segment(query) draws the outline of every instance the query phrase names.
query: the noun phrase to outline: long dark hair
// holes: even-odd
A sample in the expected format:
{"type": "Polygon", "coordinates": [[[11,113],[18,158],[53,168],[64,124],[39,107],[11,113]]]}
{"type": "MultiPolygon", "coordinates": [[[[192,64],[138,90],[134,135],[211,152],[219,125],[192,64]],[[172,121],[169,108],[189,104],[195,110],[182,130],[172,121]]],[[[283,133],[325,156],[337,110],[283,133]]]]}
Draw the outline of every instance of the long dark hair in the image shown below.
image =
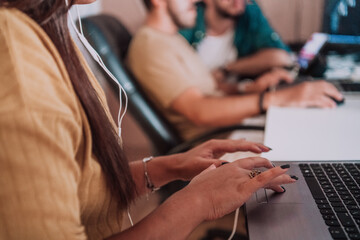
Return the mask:
{"type": "MultiPolygon", "coordinates": [[[[29,16],[41,26],[53,42],[60,54],[64,63],[76,93],[86,113],[91,128],[92,136],[92,144],[93,152],[101,166],[104,173],[111,192],[118,200],[122,207],[127,207],[136,196],[135,184],[131,175],[128,162],[120,145],[120,141],[115,130],[109,120],[95,90],[92,86],[86,73],[77,55],[67,26],[67,18],[68,8],[65,3],[65,0],[0,0],[0,7],[16,8],[29,16]]],[[[74,0],[69,0],[69,6],[74,5],[74,0]]]]}

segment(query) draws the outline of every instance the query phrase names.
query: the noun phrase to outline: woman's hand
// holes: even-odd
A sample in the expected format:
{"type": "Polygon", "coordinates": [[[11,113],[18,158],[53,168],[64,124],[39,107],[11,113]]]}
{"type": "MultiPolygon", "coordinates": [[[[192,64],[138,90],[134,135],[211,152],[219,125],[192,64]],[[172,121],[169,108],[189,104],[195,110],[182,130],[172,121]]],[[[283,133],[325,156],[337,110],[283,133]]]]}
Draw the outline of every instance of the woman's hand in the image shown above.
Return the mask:
{"type": "Polygon", "coordinates": [[[282,184],[293,183],[297,181],[284,173],[291,167],[287,165],[280,167],[275,167],[266,159],[258,157],[242,159],[216,168],[216,166],[212,165],[193,179],[188,186],[179,192],[184,191],[185,195],[190,196],[197,195],[197,202],[199,207],[199,211],[202,211],[204,220],[211,220],[219,218],[233,211],[244,204],[254,192],[263,187],[270,188],[278,192],[283,192],[284,190],[279,186],[282,184]],[[249,176],[250,171],[254,168],[259,168],[264,167],[270,169],[262,173],[251,179],[249,176]]]}
{"type": "MultiPolygon", "coordinates": [[[[282,184],[296,182],[291,177],[284,174],[289,166],[277,167],[273,167],[270,161],[263,158],[256,157],[239,160],[217,167],[213,164],[194,178],[188,186],[172,195],[154,211],[134,226],[122,232],[110,239],[136,239],[140,236],[148,236],[152,239],[167,239],[170,235],[174,239],[185,239],[195,227],[205,220],[212,220],[223,216],[233,211],[245,203],[254,192],[263,187],[269,187],[280,192],[284,190],[278,185],[282,184]],[[250,180],[249,174],[252,169],[261,167],[272,168],[251,179],[250,180]]],[[[249,143],[243,140],[237,141],[223,140],[219,142],[210,141],[187,153],[191,156],[208,159],[218,157],[225,153],[240,150],[253,150],[260,152],[263,146],[257,144],[249,143]],[[221,147],[222,141],[228,142],[225,147],[221,147]]],[[[217,163],[222,162],[217,159],[217,163]]]]}
{"type": "Polygon", "coordinates": [[[227,153],[233,153],[239,151],[250,151],[256,153],[268,152],[270,149],[262,144],[258,143],[249,142],[243,139],[239,140],[223,140],[215,139],[206,142],[192,149],[187,152],[177,155],[173,164],[175,173],[178,179],[186,180],[190,180],[212,164],[216,167],[220,166],[223,161],[218,159],[227,153]]]}

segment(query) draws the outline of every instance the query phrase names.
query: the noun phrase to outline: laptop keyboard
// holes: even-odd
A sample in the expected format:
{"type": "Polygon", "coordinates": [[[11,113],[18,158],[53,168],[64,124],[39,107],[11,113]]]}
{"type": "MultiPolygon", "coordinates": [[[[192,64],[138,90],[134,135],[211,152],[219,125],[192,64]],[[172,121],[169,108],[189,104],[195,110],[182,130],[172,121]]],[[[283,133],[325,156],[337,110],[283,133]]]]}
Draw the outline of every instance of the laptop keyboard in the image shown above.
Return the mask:
{"type": "Polygon", "coordinates": [[[321,164],[299,164],[300,169],[316,203],[333,239],[345,239],[360,240],[360,164],[344,163],[346,164],[334,163],[323,163],[321,164]]]}
{"type": "Polygon", "coordinates": [[[350,92],[360,92],[360,83],[348,82],[344,82],[346,81],[342,82],[340,80],[341,91],[350,92]]]}

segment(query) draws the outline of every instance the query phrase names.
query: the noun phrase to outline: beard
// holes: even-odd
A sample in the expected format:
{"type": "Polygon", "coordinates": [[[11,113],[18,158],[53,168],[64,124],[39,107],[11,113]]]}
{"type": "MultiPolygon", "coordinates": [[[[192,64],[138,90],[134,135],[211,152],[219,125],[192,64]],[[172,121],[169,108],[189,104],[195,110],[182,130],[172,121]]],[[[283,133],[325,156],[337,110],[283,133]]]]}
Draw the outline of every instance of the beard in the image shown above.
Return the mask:
{"type": "Polygon", "coordinates": [[[182,20],[181,16],[178,12],[174,11],[173,10],[172,8],[168,6],[168,12],[171,18],[175,24],[179,29],[188,28],[190,28],[194,26],[195,24],[195,18],[191,23],[190,21],[186,22],[187,21],[182,20]]]}
{"type": "Polygon", "coordinates": [[[243,16],[243,12],[241,12],[237,14],[233,15],[229,13],[216,4],[215,5],[215,9],[218,15],[223,18],[226,19],[230,19],[234,20],[238,19],[242,14],[243,16]]]}

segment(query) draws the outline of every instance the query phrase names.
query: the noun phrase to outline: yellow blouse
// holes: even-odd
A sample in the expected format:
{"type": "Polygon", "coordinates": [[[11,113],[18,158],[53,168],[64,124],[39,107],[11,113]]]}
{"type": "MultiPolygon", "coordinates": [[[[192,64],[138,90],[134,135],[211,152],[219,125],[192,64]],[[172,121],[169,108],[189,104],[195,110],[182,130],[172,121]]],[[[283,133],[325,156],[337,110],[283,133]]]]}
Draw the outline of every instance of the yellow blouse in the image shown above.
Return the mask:
{"type": "MultiPolygon", "coordinates": [[[[103,239],[121,230],[122,210],[116,208],[115,200],[111,196],[106,185],[104,176],[100,166],[92,154],[92,143],[91,132],[86,115],[75,93],[61,57],[50,39],[37,23],[18,10],[0,8],[0,239],[103,239]]],[[[90,78],[104,105],[106,104],[104,93],[82,57],[80,57],[90,78]]]]}

